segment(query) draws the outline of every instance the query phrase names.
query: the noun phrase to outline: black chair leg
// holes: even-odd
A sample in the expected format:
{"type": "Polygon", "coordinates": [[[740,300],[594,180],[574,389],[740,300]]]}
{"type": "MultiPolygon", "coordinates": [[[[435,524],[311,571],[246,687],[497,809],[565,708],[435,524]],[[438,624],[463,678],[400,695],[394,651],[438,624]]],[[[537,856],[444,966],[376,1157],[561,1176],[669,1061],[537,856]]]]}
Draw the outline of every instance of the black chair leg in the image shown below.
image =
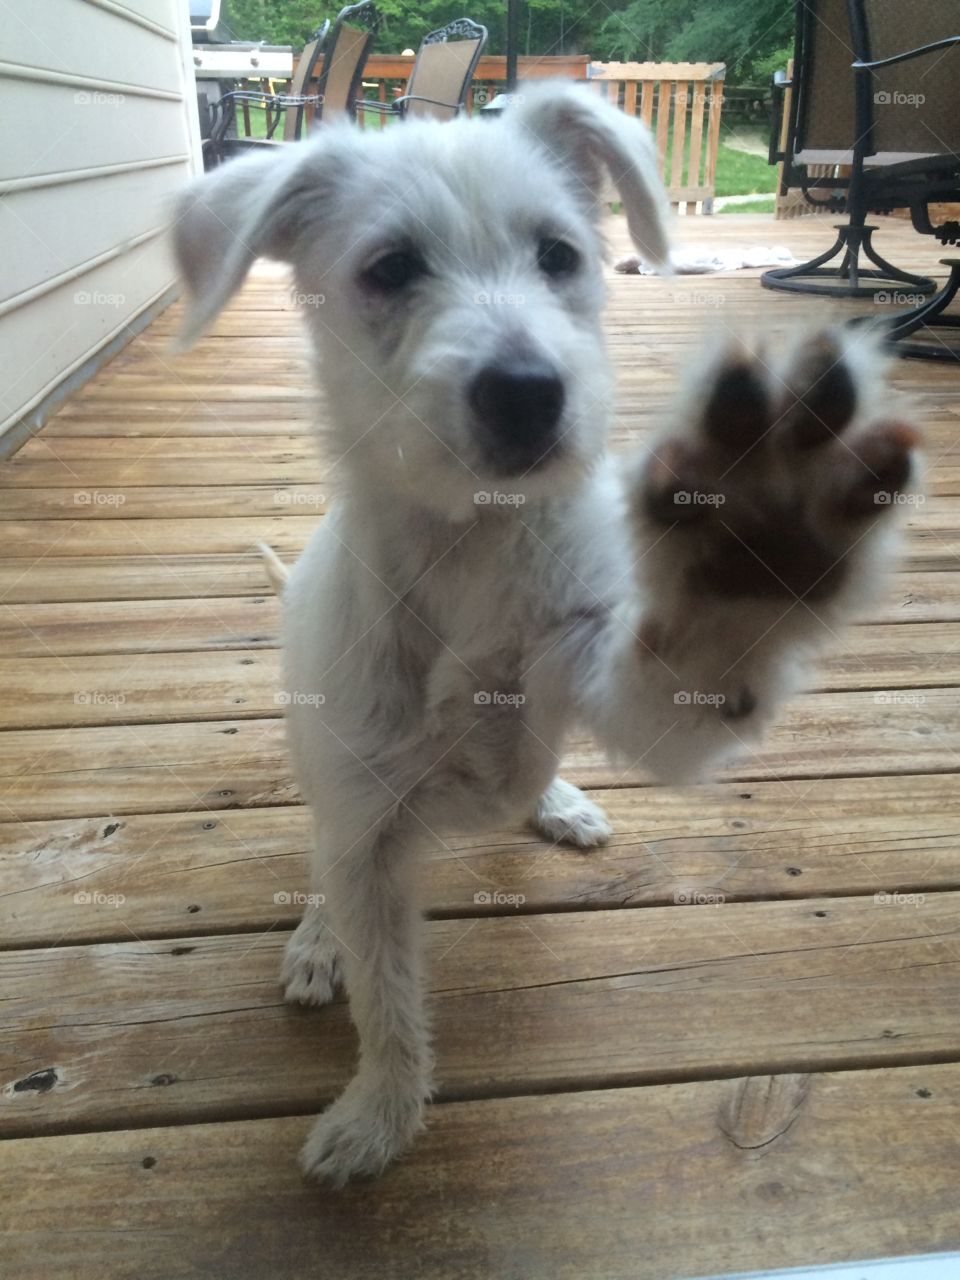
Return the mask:
{"type": "Polygon", "coordinates": [[[943,313],[960,291],[960,258],[940,260],[950,269],[949,278],[942,289],[919,305],[890,319],[879,321],[871,317],[860,317],[850,323],[869,326],[880,331],[896,353],[901,357],[955,362],[960,361],[960,345],[952,346],[944,342],[931,343],[903,341],[921,330],[960,329],[960,314],[943,315],[943,313]]]}
{"type": "Polygon", "coordinates": [[[897,286],[909,286],[913,292],[932,293],[936,290],[935,280],[903,271],[882,257],[872,246],[872,237],[875,227],[845,224],[837,227],[837,240],[826,252],[796,267],[771,269],[762,274],[761,282],[764,287],[771,289],[836,297],[872,297],[879,291],[897,286]],[[824,265],[842,252],[843,256],[839,268],[824,265]],[[866,268],[860,266],[860,252],[875,266],[866,268]],[[838,281],[834,284],[822,282],[828,280],[838,281]],[[864,279],[870,284],[860,284],[864,279]]]}

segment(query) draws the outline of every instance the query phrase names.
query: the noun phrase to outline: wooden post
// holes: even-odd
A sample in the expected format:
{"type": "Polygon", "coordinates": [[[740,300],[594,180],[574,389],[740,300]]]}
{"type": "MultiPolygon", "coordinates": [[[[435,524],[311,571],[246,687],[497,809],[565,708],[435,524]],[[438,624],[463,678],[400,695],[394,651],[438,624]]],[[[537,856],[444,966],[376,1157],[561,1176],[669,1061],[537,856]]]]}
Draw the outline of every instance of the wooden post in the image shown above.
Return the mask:
{"type": "Polygon", "coordinates": [[[709,104],[708,138],[704,179],[704,185],[711,192],[703,201],[703,212],[707,214],[712,213],[717,158],[723,97],[723,80],[717,80],[712,83],[709,104]]]}
{"type": "MultiPolygon", "coordinates": [[[[694,94],[691,118],[691,135],[687,179],[688,186],[696,188],[701,186],[701,162],[705,105],[707,93],[711,92],[710,81],[705,84],[698,83],[694,85],[694,94]]],[[[696,201],[687,201],[685,212],[689,215],[695,214],[697,210],[696,201]]]]}

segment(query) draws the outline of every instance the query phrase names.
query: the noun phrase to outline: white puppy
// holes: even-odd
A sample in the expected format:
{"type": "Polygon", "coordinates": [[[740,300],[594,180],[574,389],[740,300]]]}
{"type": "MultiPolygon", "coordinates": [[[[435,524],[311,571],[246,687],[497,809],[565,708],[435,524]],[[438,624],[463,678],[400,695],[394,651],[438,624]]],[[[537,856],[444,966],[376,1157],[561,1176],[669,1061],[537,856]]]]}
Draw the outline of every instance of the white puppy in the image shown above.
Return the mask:
{"type": "Polygon", "coordinates": [[[549,838],[588,847],[610,834],[601,812],[555,772],[571,724],[588,726],[611,755],[671,778],[691,778],[756,735],[794,684],[799,652],[821,640],[874,583],[889,514],[903,505],[876,497],[906,486],[913,432],[877,413],[877,362],[834,335],[814,335],[772,371],[743,346],[727,347],[691,382],[676,421],[649,455],[615,467],[605,453],[611,379],[600,324],[604,294],[598,226],[608,177],[617,186],[638,251],[653,264],[667,260],[663,196],[647,131],[586,89],[557,84],[529,91],[498,120],[405,123],[379,133],[325,126],[313,141],[228,165],[190,190],[179,213],[176,250],[191,294],[187,337],[202,333],[262,253],[292,263],[328,401],[326,453],[339,478],[340,497],[309,543],[284,591],[289,733],[301,789],[316,818],[312,886],[326,906],[309,911],[289,944],[283,977],[291,1000],[322,1004],[344,980],[361,1041],[358,1074],[317,1123],[304,1149],[304,1168],[335,1182],[381,1170],[417,1133],[432,1083],[413,854],[438,828],[529,819],[549,838]]]}

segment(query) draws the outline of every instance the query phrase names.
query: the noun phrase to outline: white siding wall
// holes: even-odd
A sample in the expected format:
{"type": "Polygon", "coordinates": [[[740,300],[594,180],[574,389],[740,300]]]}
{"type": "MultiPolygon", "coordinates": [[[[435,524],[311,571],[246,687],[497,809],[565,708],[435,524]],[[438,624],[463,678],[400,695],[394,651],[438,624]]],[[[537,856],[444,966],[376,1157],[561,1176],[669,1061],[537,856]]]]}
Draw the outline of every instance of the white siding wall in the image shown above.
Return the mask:
{"type": "Polygon", "coordinates": [[[175,278],[163,232],[171,196],[201,167],[186,0],[16,0],[5,8],[0,39],[0,453],[23,433],[24,423],[37,422],[58,392],[93,368],[97,351],[129,334],[129,325],[169,297],[175,278]]]}

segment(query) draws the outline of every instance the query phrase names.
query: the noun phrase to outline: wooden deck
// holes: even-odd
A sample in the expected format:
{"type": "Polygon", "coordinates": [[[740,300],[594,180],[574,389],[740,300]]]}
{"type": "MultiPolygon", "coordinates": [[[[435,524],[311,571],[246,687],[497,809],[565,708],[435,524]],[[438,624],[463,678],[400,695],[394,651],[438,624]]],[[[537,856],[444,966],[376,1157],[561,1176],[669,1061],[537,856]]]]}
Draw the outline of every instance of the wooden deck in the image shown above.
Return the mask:
{"type": "MultiPolygon", "coordinates": [[[[838,640],[810,692],[796,699],[764,747],[710,786],[669,790],[607,767],[589,742],[574,743],[565,775],[595,790],[616,826],[612,844],[590,857],[546,846],[521,829],[451,839],[435,856],[429,934],[441,1088],[425,1137],[382,1181],[335,1193],[302,1183],[294,1157],[313,1115],[345,1084],[355,1047],[344,1005],[306,1012],[282,1004],[276,974],[305,879],[306,820],[290,777],[277,701],[277,609],[252,544],[261,537],[293,557],[323,510],[325,467],[315,459],[299,327],[282,274],[264,266],[194,352],[174,359],[165,346],[178,318],[171,310],[122,353],[0,471],[0,666],[2,1109],[0,1270],[12,1280],[60,1277],[428,1277],[440,1280],[644,1280],[960,1247],[960,372],[903,361],[896,381],[922,393],[931,467],[927,501],[913,513],[907,548],[884,605],[838,640]],[[523,909],[475,902],[482,888],[524,895],[523,909]],[[684,905],[693,893],[723,897],[722,905],[684,905]]],[[[657,419],[707,327],[748,324],[774,330],[830,313],[822,301],[769,294],[747,273],[665,281],[612,276],[608,327],[621,374],[617,440],[641,440],[657,419]]],[[[825,245],[830,223],[727,217],[681,223],[684,238],[789,244],[803,257],[825,245]]],[[[880,250],[903,264],[929,269],[937,252],[898,222],[879,232],[880,250]]]]}

